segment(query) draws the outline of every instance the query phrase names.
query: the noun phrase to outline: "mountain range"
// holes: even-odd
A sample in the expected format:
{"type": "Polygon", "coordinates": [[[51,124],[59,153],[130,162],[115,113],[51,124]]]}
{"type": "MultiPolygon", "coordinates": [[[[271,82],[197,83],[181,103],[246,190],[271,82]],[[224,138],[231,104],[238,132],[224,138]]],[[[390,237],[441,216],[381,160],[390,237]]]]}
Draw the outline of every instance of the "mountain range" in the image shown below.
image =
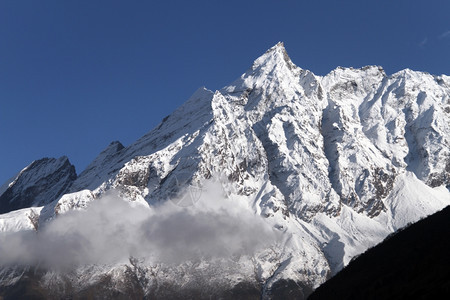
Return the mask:
{"type": "Polygon", "coordinates": [[[78,175],[67,157],[40,159],[30,164],[0,188],[0,295],[16,295],[20,293],[46,298],[72,297],[159,298],[193,298],[298,299],[305,298],[358,255],[385,239],[389,234],[440,210],[450,203],[450,76],[437,76],[407,69],[388,76],[379,66],[369,66],[357,69],[338,67],[325,76],[319,76],[294,64],[280,42],[254,61],[251,67],[235,81],[216,92],[201,87],[185,103],[137,141],[125,147],[119,141],[112,142],[78,175]]]}

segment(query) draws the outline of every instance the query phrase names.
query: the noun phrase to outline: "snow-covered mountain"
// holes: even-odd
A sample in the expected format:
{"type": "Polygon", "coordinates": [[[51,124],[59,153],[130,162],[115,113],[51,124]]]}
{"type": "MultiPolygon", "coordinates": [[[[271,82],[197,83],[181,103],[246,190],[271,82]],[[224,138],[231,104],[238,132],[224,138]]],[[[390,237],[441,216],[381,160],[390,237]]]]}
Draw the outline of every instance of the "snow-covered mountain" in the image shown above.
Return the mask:
{"type": "Polygon", "coordinates": [[[49,158],[45,158],[35,161],[21,171],[15,176],[6,182],[0,189],[0,213],[3,213],[23,208],[34,206],[44,206],[56,200],[66,192],[68,188],[77,177],[74,166],[71,165],[67,157],[60,157],[59,159],[49,158]]]}
{"type": "MultiPolygon", "coordinates": [[[[387,76],[381,67],[370,66],[359,69],[339,67],[323,77],[298,67],[290,60],[282,43],[278,43],[255,61],[249,70],[229,85],[216,92],[201,88],[184,104],[143,137],[127,147],[113,141],[77,178],[67,159],[36,161],[0,189],[0,206],[5,214],[0,215],[0,230],[5,233],[44,229],[75,210],[87,210],[110,190],[114,190],[133,207],[155,212],[168,203],[177,204],[183,216],[205,217],[208,222],[220,222],[223,210],[230,221],[240,225],[233,229],[236,236],[262,237],[253,243],[261,245],[250,252],[217,257],[211,252],[173,264],[131,255],[124,261],[82,264],[67,273],[46,269],[32,274],[46,296],[51,287],[58,295],[86,295],[86,291],[94,292],[101,286],[112,295],[130,294],[141,296],[171,297],[183,294],[185,298],[235,297],[236,293],[253,297],[273,298],[291,296],[298,298],[304,297],[350,261],[355,256],[381,241],[392,232],[450,204],[450,77],[406,70],[387,76]],[[209,210],[202,197],[222,205],[221,209],[209,210]],[[212,196],[209,182],[214,182],[224,196],[212,196]],[[275,238],[262,229],[258,233],[251,230],[255,224],[274,231],[275,238]],[[205,211],[216,214],[213,221],[204,216],[205,211]],[[203,194],[194,197],[192,187],[203,194]]],[[[0,293],[30,279],[29,269],[4,268],[0,272],[0,293]]],[[[179,238],[197,233],[205,225],[192,222],[182,223],[179,238]]],[[[199,242],[200,253],[209,246],[206,239],[199,242]]],[[[168,242],[165,249],[176,249],[178,243],[168,242]]]]}

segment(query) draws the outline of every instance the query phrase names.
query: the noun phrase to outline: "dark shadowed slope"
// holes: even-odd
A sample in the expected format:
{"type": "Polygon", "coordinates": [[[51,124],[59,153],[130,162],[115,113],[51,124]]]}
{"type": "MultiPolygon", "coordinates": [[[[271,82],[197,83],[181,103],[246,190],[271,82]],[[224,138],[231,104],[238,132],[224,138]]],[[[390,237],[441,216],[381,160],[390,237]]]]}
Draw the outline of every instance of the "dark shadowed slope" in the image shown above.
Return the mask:
{"type": "Polygon", "coordinates": [[[58,158],[44,158],[33,162],[25,168],[9,181],[0,187],[0,214],[5,213],[19,209],[30,207],[34,207],[46,205],[57,199],[65,193],[77,176],[75,169],[66,156],[58,158]]]}
{"type": "Polygon", "coordinates": [[[441,211],[409,227],[387,239],[382,243],[368,251],[356,259],[334,277],[321,286],[308,299],[384,299],[449,299],[450,293],[450,206],[441,211]]]}

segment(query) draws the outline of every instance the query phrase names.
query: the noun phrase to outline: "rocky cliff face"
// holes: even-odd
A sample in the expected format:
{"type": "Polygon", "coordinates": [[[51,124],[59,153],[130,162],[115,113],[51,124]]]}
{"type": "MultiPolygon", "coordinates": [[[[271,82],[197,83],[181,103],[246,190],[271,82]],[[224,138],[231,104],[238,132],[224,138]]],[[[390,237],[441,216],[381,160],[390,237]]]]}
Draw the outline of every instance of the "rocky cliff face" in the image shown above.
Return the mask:
{"type": "MultiPolygon", "coordinates": [[[[79,288],[99,284],[99,275],[111,276],[109,283],[132,279],[146,296],[159,295],[158,285],[180,293],[185,286],[190,291],[210,291],[209,295],[216,295],[237,289],[258,297],[273,298],[285,292],[285,286],[298,298],[304,296],[349,262],[351,258],[379,242],[391,232],[449,204],[450,167],[450,77],[405,70],[389,76],[379,67],[370,66],[361,69],[338,68],[322,78],[298,67],[289,58],[283,45],[279,43],[256,60],[250,69],[234,82],[216,92],[201,88],[182,106],[166,118],[154,129],[127,148],[116,142],[111,144],[80,174],[70,187],[70,193],[61,192],[49,202],[29,201],[38,205],[45,205],[40,212],[39,224],[48,224],[56,216],[73,210],[84,209],[111,189],[118,190],[122,198],[134,205],[142,205],[151,209],[177,197],[176,204],[183,207],[196,205],[193,197],[178,197],[192,186],[201,190],[207,180],[217,180],[227,198],[244,205],[242,209],[260,217],[282,237],[248,257],[244,255],[224,263],[205,260],[199,263],[188,262],[175,266],[138,259],[116,265],[112,275],[111,266],[84,267],[78,270],[90,278],[80,282],[67,275],[78,283],[79,288]]],[[[16,278],[4,270],[3,278],[16,278]]]]}

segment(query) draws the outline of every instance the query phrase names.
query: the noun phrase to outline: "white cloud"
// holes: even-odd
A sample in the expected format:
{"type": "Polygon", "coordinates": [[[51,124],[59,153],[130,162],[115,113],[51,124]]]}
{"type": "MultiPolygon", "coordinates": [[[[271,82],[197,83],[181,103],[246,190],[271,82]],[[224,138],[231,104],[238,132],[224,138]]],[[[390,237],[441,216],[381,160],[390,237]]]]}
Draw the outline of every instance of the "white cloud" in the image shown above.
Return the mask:
{"type": "Polygon", "coordinates": [[[439,39],[441,39],[450,38],[450,30],[449,30],[445,32],[440,35],[439,34],[439,39]]]}
{"type": "Polygon", "coordinates": [[[427,44],[428,40],[428,39],[426,36],[419,44],[419,46],[423,47],[427,44]]]}
{"type": "Polygon", "coordinates": [[[210,184],[203,192],[201,198],[194,206],[180,207],[169,201],[157,207],[149,208],[138,205],[133,207],[112,192],[100,199],[93,201],[85,211],[72,211],[58,217],[36,232],[32,231],[5,234],[0,234],[0,264],[12,264],[43,265],[54,268],[62,268],[93,263],[108,264],[128,261],[130,256],[147,259],[152,262],[179,263],[200,258],[225,258],[237,255],[250,255],[259,249],[265,248],[278,240],[279,235],[261,216],[256,215],[240,203],[224,197],[220,187],[214,184],[210,184]]]}

